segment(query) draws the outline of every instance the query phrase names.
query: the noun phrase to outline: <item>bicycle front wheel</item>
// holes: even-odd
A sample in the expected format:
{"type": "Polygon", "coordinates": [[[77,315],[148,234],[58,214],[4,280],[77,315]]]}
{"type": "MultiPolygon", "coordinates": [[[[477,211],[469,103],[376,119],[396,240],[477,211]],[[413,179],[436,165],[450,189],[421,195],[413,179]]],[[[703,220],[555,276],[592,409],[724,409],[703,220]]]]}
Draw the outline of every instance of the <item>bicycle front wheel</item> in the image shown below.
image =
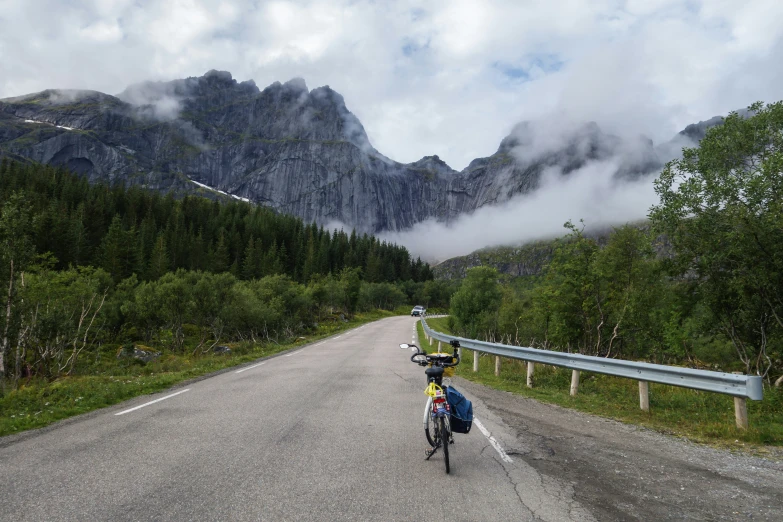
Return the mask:
{"type": "Polygon", "coordinates": [[[440,437],[443,450],[446,472],[448,475],[450,472],[449,451],[450,437],[448,422],[446,418],[441,417],[439,420],[440,428],[441,432],[440,437]]]}

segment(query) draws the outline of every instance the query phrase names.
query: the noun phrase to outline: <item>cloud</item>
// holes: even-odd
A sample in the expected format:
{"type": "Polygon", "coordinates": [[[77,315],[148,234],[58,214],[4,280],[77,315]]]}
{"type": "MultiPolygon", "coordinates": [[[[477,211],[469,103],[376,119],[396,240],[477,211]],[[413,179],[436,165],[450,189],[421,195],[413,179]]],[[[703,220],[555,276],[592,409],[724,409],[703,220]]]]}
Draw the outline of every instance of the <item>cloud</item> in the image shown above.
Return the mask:
{"type": "Polygon", "coordinates": [[[577,222],[583,218],[588,230],[599,231],[611,226],[645,219],[649,208],[658,202],[652,182],[662,166],[650,141],[639,136],[619,137],[604,132],[596,123],[575,121],[566,114],[518,124],[502,143],[501,150],[514,158],[520,173],[530,174],[530,166],[542,169],[539,188],[530,194],[518,195],[498,205],[484,206],[449,223],[431,220],[415,225],[412,229],[380,234],[384,239],[404,245],[415,255],[434,263],[490,246],[514,245],[564,235],[563,224],[568,221],[577,222]]]}
{"type": "Polygon", "coordinates": [[[420,223],[406,231],[381,234],[381,238],[406,246],[414,255],[431,262],[436,262],[466,254],[488,246],[521,244],[525,242],[562,236],[565,232],[563,225],[568,220],[576,222],[583,218],[589,230],[600,230],[610,226],[637,221],[645,218],[650,207],[658,201],[650,176],[632,181],[619,182],[614,176],[620,166],[619,157],[603,161],[594,161],[564,177],[558,167],[551,167],[545,173],[541,188],[533,194],[518,196],[499,206],[485,206],[469,215],[464,215],[448,225],[432,220],[420,223]]]}
{"type": "Polygon", "coordinates": [[[71,104],[96,93],[90,91],[74,89],[69,90],[52,90],[48,91],[48,102],[55,105],[62,105],[71,104]]]}
{"type": "MultiPolygon", "coordinates": [[[[485,246],[560,235],[565,220],[584,218],[591,227],[643,218],[656,200],[650,180],[616,183],[615,172],[645,161],[651,147],[640,135],[652,138],[662,159],[670,159],[687,141],[665,144],[687,125],[744,107],[753,102],[783,100],[783,23],[783,3],[778,0],[618,0],[527,2],[516,0],[275,0],[93,0],[75,3],[52,0],[5,0],[0,19],[0,98],[57,88],[93,89],[108,93],[122,92],[130,85],[203,75],[209,69],[227,70],[240,80],[253,79],[260,87],[302,76],[310,86],[331,85],[358,119],[345,118],[346,133],[365,144],[398,161],[411,162],[435,154],[459,171],[474,158],[491,155],[520,121],[537,122],[526,146],[513,150],[518,159],[530,161],[557,150],[573,130],[593,121],[604,131],[624,138],[608,147],[606,154],[564,177],[554,162],[539,193],[518,197],[502,206],[484,208],[447,226],[430,221],[394,237],[430,259],[441,259],[485,246]]],[[[181,96],[146,85],[123,93],[126,100],[146,107],[155,118],[169,119],[178,113],[181,96]]]]}
{"type": "Polygon", "coordinates": [[[177,84],[158,82],[145,82],[132,85],[116,96],[121,100],[138,107],[142,116],[165,121],[172,120],[178,117],[185,94],[181,88],[185,85],[180,84],[180,92],[177,91],[177,84]]]}
{"type": "Polygon", "coordinates": [[[122,30],[116,20],[112,21],[106,21],[100,20],[84,28],[79,31],[80,36],[85,39],[98,44],[112,43],[121,40],[123,36],[122,30]]]}
{"type": "Polygon", "coordinates": [[[625,0],[522,2],[515,0],[400,0],[380,3],[370,0],[95,0],[75,3],[50,0],[5,0],[0,18],[0,97],[16,96],[49,88],[81,88],[116,93],[137,82],[198,76],[211,69],[228,70],[241,80],[253,79],[261,86],[301,76],[312,86],[327,85],[344,95],[349,109],[357,115],[376,149],[397,161],[410,162],[435,153],[459,170],[473,158],[490,154],[516,122],[537,119],[552,113],[566,113],[581,121],[595,121],[608,132],[650,135],[658,144],[688,124],[762,100],[783,99],[780,68],[783,4],[777,0],[625,0]]]}

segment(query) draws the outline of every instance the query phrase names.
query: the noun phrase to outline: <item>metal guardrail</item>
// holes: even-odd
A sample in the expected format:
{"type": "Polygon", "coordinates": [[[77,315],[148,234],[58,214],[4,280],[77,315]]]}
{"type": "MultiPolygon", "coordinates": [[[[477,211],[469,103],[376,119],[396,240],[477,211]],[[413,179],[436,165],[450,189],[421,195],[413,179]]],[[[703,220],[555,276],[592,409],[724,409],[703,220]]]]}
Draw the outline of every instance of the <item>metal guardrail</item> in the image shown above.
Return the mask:
{"type": "Polygon", "coordinates": [[[433,330],[426,324],[426,319],[422,317],[422,324],[426,335],[434,339],[447,343],[453,340],[459,340],[461,347],[502,357],[516,359],[566,368],[578,371],[586,371],[633,379],[646,382],[652,382],[729,395],[739,398],[758,400],[763,399],[762,377],[693,369],[567,353],[478,341],[444,334],[433,330]]]}

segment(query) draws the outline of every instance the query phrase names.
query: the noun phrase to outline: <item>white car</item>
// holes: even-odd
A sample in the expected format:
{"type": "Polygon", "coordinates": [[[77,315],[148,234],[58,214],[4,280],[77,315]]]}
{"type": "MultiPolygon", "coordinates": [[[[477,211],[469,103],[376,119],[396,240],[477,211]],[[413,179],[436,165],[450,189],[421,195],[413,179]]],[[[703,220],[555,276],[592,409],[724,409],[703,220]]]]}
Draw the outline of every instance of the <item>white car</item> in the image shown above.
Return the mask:
{"type": "Polygon", "coordinates": [[[413,308],[411,312],[411,316],[423,316],[426,310],[425,308],[419,305],[418,305],[413,308]]]}

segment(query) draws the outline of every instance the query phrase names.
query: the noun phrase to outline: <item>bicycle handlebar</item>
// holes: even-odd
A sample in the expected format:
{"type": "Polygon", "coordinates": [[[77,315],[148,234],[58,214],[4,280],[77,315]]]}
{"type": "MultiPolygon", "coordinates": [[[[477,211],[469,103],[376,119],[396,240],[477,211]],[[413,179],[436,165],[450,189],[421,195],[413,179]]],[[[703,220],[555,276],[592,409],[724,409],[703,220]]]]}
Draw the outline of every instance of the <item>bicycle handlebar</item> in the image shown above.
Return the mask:
{"type": "Polygon", "coordinates": [[[461,358],[458,345],[455,347],[454,354],[451,356],[452,362],[448,363],[440,357],[432,357],[431,355],[424,352],[416,345],[410,345],[415,347],[417,351],[410,358],[411,362],[424,366],[428,364],[436,364],[437,366],[450,367],[456,366],[461,363],[461,358]],[[414,359],[421,356],[424,356],[425,360],[423,361],[414,359]],[[455,358],[457,362],[454,362],[455,358]]]}

